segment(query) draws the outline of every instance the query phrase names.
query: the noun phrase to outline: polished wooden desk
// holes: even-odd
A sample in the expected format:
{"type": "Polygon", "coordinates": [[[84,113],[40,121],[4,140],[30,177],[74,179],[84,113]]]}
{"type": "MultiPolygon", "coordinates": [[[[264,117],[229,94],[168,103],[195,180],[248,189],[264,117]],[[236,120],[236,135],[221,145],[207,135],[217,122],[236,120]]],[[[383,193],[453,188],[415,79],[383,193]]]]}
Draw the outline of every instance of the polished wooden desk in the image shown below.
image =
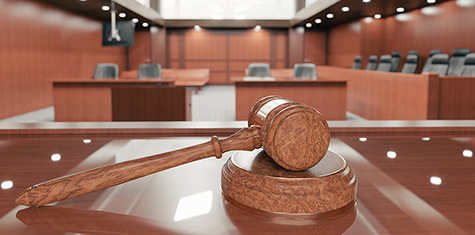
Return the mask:
{"type": "Polygon", "coordinates": [[[346,80],[348,88],[348,111],[369,120],[416,120],[439,119],[475,119],[475,77],[448,76],[440,77],[436,73],[411,74],[358,70],[355,70],[326,66],[319,66],[318,69],[319,78],[326,80],[346,80]]]}
{"type": "Polygon", "coordinates": [[[185,87],[173,87],[173,81],[167,80],[120,80],[75,80],[53,81],[53,88],[55,121],[187,121],[191,121],[191,91],[185,87]]]}
{"type": "Polygon", "coordinates": [[[230,79],[235,83],[236,89],[236,120],[247,120],[249,112],[254,104],[261,98],[270,95],[277,95],[285,97],[295,101],[303,103],[315,108],[323,114],[326,119],[331,120],[346,120],[346,81],[335,81],[313,80],[296,79],[284,77],[279,77],[274,80],[246,80],[242,77],[234,77],[230,79]]]}
{"type": "MultiPolygon", "coordinates": [[[[198,93],[198,89],[199,90],[206,85],[209,80],[210,73],[210,69],[162,69],[161,74],[163,80],[169,81],[173,82],[173,85],[178,87],[182,86],[187,87],[195,87],[195,93],[198,93]]],[[[131,70],[129,71],[125,71],[121,72],[122,77],[126,79],[137,79],[138,75],[138,70],[131,70]]]]}
{"type": "Polygon", "coordinates": [[[475,151],[475,127],[466,121],[438,121],[398,122],[386,121],[362,122],[330,121],[330,125],[333,137],[330,149],[344,156],[358,177],[358,201],[354,207],[336,214],[324,216],[287,216],[267,214],[258,214],[236,206],[222,197],[220,184],[221,167],[232,153],[224,154],[222,159],[207,159],[181,166],[105,190],[63,201],[46,207],[28,208],[14,205],[14,198],[28,186],[53,178],[95,167],[171,150],[206,141],[214,134],[227,135],[245,125],[245,122],[209,123],[171,122],[133,123],[44,123],[12,124],[0,123],[0,162],[1,182],[12,181],[11,189],[0,189],[0,234],[57,234],[70,233],[105,234],[316,234],[378,234],[475,234],[475,205],[472,200],[475,196],[475,175],[473,158],[463,156],[464,150],[475,151]],[[441,178],[441,185],[431,184],[430,180],[432,176],[441,178]],[[50,157],[53,152],[61,154],[60,161],[52,161],[50,157]],[[396,153],[396,158],[387,158],[388,150],[396,153]],[[133,135],[135,139],[128,139],[127,134],[133,135]],[[430,137],[429,141],[422,140],[421,137],[430,137]],[[360,137],[368,137],[364,142],[360,137]],[[82,142],[89,138],[91,142],[82,142]]]}

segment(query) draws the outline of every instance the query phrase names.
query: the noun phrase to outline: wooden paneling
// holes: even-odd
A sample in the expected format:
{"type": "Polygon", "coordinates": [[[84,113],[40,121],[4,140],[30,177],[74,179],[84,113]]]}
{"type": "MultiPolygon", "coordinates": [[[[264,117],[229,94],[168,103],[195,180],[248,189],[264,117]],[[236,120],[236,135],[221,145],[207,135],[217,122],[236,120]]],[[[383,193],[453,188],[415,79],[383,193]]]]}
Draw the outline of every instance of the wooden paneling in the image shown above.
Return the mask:
{"type": "Polygon", "coordinates": [[[129,47],[129,66],[128,70],[134,70],[138,69],[139,65],[145,63],[150,63],[151,61],[151,35],[149,31],[138,31],[135,33],[134,44],[132,47],[129,47]]]}
{"type": "Polygon", "coordinates": [[[355,56],[360,55],[361,48],[361,23],[358,21],[346,24],[336,27],[329,31],[328,37],[328,65],[349,68],[352,66],[355,56]]]}
{"type": "Polygon", "coordinates": [[[55,121],[61,122],[62,121],[112,121],[112,112],[111,89],[108,87],[84,86],[59,86],[54,88],[54,97],[55,121]]]}
{"type": "Polygon", "coordinates": [[[323,31],[306,31],[304,37],[304,43],[305,48],[304,53],[304,63],[312,63],[318,65],[325,65],[326,61],[325,56],[326,58],[326,33],[323,31]]]}
{"type": "Polygon", "coordinates": [[[151,62],[153,63],[157,63],[162,65],[162,67],[166,67],[167,65],[166,58],[167,52],[166,54],[167,47],[166,40],[167,42],[166,31],[167,33],[166,28],[158,27],[152,27],[150,31],[151,35],[151,62]]]}
{"type": "Polygon", "coordinates": [[[1,73],[0,80],[0,119],[53,105],[53,94],[51,84],[51,80],[63,77],[72,77],[90,79],[97,63],[117,63],[120,70],[124,70],[126,64],[125,49],[121,47],[101,47],[102,29],[102,23],[93,19],[85,17],[36,1],[18,0],[20,1],[1,1],[0,14],[0,69],[1,73]]]}
{"type": "Polygon", "coordinates": [[[288,67],[293,69],[294,64],[298,63],[302,63],[304,60],[304,37],[305,29],[302,27],[297,27],[295,28],[289,28],[288,33],[289,42],[288,51],[288,58],[289,56],[287,68],[288,67]]]}
{"type": "Polygon", "coordinates": [[[439,119],[475,119],[475,77],[440,77],[439,80],[439,110],[438,108],[439,119]]]}
{"type": "Polygon", "coordinates": [[[272,81],[268,82],[256,81],[240,81],[236,82],[236,120],[247,120],[249,112],[254,104],[263,97],[270,95],[277,95],[285,97],[295,101],[303,103],[315,108],[321,112],[326,119],[331,120],[346,120],[346,82],[342,81],[335,81],[331,82],[325,81],[297,80],[293,81],[289,81],[272,81]]]}
{"type": "Polygon", "coordinates": [[[285,68],[287,59],[287,32],[280,29],[262,29],[257,32],[252,29],[228,29],[224,30],[210,29],[204,29],[197,31],[193,29],[168,29],[168,42],[170,46],[168,56],[171,68],[210,68],[210,84],[230,84],[229,78],[233,76],[244,76],[244,71],[250,63],[269,63],[272,67],[285,68]]]}

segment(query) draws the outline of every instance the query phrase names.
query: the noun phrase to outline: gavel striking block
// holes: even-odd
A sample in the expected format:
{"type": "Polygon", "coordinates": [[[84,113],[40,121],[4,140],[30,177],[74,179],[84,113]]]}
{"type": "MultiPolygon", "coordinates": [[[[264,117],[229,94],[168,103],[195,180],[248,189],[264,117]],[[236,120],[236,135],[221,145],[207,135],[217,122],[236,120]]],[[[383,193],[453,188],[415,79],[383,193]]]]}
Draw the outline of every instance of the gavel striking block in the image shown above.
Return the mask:
{"type": "Polygon", "coordinates": [[[303,171],[313,167],[326,155],[330,139],[329,128],[327,122],[317,110],[308,106],[277,96],[270,96],[262,99],[255,104],[250,113],[248,122],[249,126],[224,139],[213,137],[209,142],[170,152],[101,167],[59,178],[35,185],[27,189],[17,197],[16,203],[29,206],[38,206],[66,199],[107,188],[167,169],[190,162],[213,156],[220,158],[224,152],[235,150],[252,150],[262,146],[266,153],[281,167],[291,171],[303,171]]]}

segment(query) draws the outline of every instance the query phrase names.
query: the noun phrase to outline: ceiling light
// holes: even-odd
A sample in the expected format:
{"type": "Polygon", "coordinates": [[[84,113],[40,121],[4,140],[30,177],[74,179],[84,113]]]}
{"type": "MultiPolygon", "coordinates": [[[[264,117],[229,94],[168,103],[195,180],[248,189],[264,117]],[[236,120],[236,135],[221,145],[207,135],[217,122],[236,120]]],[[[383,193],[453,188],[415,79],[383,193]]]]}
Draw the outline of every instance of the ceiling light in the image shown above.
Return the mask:
{"type": "Polygon", "coordinates": [[[361,0],[365,3],[367,3],[371,2],[371,0],[361,0]]]}
{"type": "Polygon", "coordinates": [[[122,13],[124,12],[120,13],[119,12],[119,17],[124,18],[126,17],[126,13],[122,13]]]}
{"type": "Polygon", "coordinates": [[[10,189],[13,187],[13,182],[10,180],[6,180],[8,181],[3,181],[1,184],[1,189],[5,190],[10,189]]]}
{"type": "Polygon", "coordinates": [[[260,31],[262,27],[260,25],[256,25],[254,28],[254,31],[258,32],[259,31],[260,31]]]}
{"type": "Polygon", "coordinates": [[[430,141],[430,137],[423,137],[422,140],[425,141],[430,141]]]}
{"type": "Polygon", "coordinates": [[[381,14],[375,14],[374,17],[376,19],[380,19],[382,17],[381,14]]]}
{"type": "Polygon", "coordinates": [[[150,25],[146,22],[145,22],[143,23],[142,24],[143,27],[148,27],[150,25]]]}
{"type": "Polygon", "coordinates": [[[427,0],[427,3],[431,4],[436,2],[436,0],[427,0]]]}
{"type": "Polygon", "coordinates": [[[359,138],[359,141],[362,142],[366,142],[367,140],[367,138],[366,137],[363,137],[359,138]]]}
{"type": "Polygon", "coordinates": [[[400,13],[401,13],[405,11],[406,10],[402,7],[399,7],[395,10],[400,13]]]}
{"type": "Polygon", "coordinates": [[[306,23],[305,27],[306,26],[308,28],[312,27],[312,24],[310,23],[306,23]]]}
{"type": "Polygon", "coordinates": [[[100,8],[104,11],[109,11],[110,9],[110,7],[106,5],[105,5],[100,8]]]}
{"type": "Polygon", "coordinates": [[[319,24],[323,21],[322,20],[318,18],[319,19],[315,19],[315,23],[319,24]]]}
{"type": "Polygon", "coordinates": [[[387,153],[387,157],[390,159],[395,159],[397,156],[396,152],[392,151],[388,151],[387,153]]]}
{"type": "Polygon", "coordinates": [[[86,0],[80,0],[80,2],[86,2],[86,0]]]}
{"type": "Polygon", "coordinates": [[[83,143],[86,144],[88,144],[92,142],[92,140],[90,139],[83,139],[83,143]]]}
{"type": "Polygon", "coordinates": [[[440,185],[442,183],[442,179],[440,177],[436,176],[432,176],[430,179],[431,184],[436,185],[440,185]]]}
{"type": "Polygon", "coordinates": [[[333,18],[334,18],[334,14],[330,13],[329,13],[325,16],[330,19],[333,18]]]}
{"type": "Polygon", "coordinates": [[[55,153],[51,155],[51,161],[55,162],[61,160],[61,155],[59,153],[55,153]]]}
{"type": "Polygon", "coordinates": [[[132,22],[137,23],[140,21],[136,18],[134,18],[133,17],[132,22]]]}
{"type": "Polygon", "coordinates": [[[464,155],[462,156],[469,158],[473,157],[473,152],[471,150],[467,149],[466,149],[464,150],[463,150],[462,154],[464,155]]]}
{"type": "Polygon", "coordinates": [[[196,31],[201,31],[201,27],[199,25],[195,25],[194,28],[196,31]]]}
{"type": "Polygon", "coordinates": [[[348,12],[350,9],[351,8],[344,6],[346,7],[342,7],[341,10],[344,12],[348,12]]]}

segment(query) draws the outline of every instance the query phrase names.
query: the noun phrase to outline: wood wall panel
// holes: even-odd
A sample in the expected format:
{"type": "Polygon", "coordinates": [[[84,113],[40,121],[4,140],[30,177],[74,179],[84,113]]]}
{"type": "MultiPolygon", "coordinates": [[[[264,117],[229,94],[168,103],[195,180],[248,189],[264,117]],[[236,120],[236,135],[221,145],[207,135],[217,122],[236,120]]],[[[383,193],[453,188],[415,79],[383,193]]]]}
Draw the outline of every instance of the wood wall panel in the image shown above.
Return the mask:
{"type": "Polygon", "coordinates": [[[240,60],[244,59],[261,60],[271,60],[271,35],[270,31],[263,29],[257,32],[253,30],[241,31],[236,31],[230,32],[229,41],[229,56],[230,60],[240,60]]]}
{"type": "Polygon", "coordinates": [[[102,47],[102,23],[98,21],[54,7],[38,1],[20,0],[16,1],[1,1],[0,13],[0,119],[53,105],[53,97],[51,80],[68,77],[91,79],[96,63],[115,63],[119,65],[120,70],[124,70],[126,63],[125,49],[121,47],[102,47]]]}
{"type": "Polygon", "coordinates": [[[304,63],[312,63],[318,65],[326,65],[326,32],[322,31],[306,31],[304,38],[304,44],[305,48],[304,53],[304,63]]]}
{"type": "Polygon", "coordinates": [[[151,58],[151,52],[152,48],[151,43],[151,35],[149,31],[138,31],[135,33],[134,44],[132,47],[129,47],[129,69],[127,70],[137,70],[140,64],[146,63],[150,63],[152,61],[151,58]]]}
{"type": "Polygon", "coordinates": [[[210,70],[217,71],[226,72],[227,68],[227,64],[226,61],[220,60],[207,61],[205,60],[187,60],[185,63],[185,68],[209,68],[210,70]]]}
{"type": "Polygon", "coordinates": [[[287,32],[278,32],[280,33],[276,33],[275,38],[276,36],[276,50],[275,55],[277,60],[287,60],[288,41],[287,32]]]}
{"type": "Polygon", "coordinates": [[[162,65],[162,67],[167,67],[167,58],[166,60],[167,52],[166,54],[167,49],[167,45],[166,28],[162,27],[152,27],[150,31],[151,35],[151,57],[152,63],[157,63],[162,65]]]}
{"type": "Polygon", "coordinates": [[[181,32],[179,31],[174,31],[168,30],[167,35],[168,54],[168,58],[170,61],[171,63],[171,60],[179,60],[180,58],[180,42],[181,32]]]}
{"type": "Polygon", "coordinates": [[[227,52],[226,51],[227,36],[226,32],[204,30],[200,31],[192,30],[188,30],[184,32],[185,56],[185,60],[199,60],[204,59],[221,60],[225,60],[227,52]]]}
{"type": "Polygon", "coordinates": [[[293,68],[294,64],[298,63],[302,63],[304,60],[304,37],[305,29],[302,27],[298,27],[294,28],[289,28],[288,35],[288,51],[289,57],[287,66],[293,68]]]}
{"type": "Polygon", "coordinates": [[[336,66],[340,67],[351,68],[355,57],[356,56],[360,55],[361,47],[361,23],[358,21],[349,23],[336,27],[329,31],[328,37],[328,64],[332,66],[336,66]]]}

